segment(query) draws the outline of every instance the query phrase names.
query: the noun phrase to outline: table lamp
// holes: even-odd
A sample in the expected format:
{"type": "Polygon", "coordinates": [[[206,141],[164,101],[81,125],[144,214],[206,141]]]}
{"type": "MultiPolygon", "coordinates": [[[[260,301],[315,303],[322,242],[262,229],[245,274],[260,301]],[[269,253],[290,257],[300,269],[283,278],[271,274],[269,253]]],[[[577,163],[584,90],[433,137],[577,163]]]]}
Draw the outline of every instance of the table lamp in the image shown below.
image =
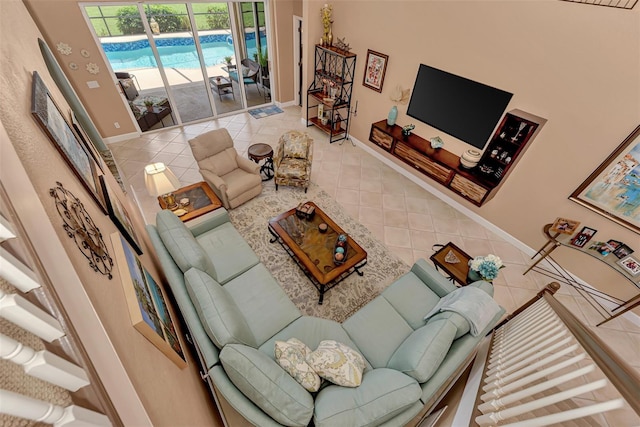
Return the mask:
{"type": "Polygon", "coordinates": [[[145,184],[149,194],[152,196],[160,196],[165,202],[168,209],[173,210],[178,208],[173,191],[180,187],[180,183],[178,179],[171,170],[162,163],[154,163],[145,166],[145,184]]]}

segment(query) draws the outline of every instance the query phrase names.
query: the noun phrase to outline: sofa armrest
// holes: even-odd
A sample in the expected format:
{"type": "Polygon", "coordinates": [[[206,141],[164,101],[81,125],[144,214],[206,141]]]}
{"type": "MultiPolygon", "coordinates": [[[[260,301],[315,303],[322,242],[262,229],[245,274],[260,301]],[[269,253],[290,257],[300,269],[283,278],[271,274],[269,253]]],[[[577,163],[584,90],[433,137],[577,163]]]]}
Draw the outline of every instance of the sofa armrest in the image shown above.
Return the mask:
{"type": "Polygon", "coordinates": [[[194,236],[196,237],[220,226],[230,221],[227,210],[223,206],[207,214],[184,223],[194,236]]]}
{"type": "Polygon", "coordinates": [[[435,269],[435,267],[430,264],[424,259],[419,259],[413,266],[411,270],[417,276],[432,290],[441,298],[458,288],[454,284],[435,269]]]}
{"type": "Polygon", "coordinates": [[[259,164],[238,155],[236,158],[239,167],[243,170],[249,173],[258,174],[259,174],[260,165],[259,164]]]}

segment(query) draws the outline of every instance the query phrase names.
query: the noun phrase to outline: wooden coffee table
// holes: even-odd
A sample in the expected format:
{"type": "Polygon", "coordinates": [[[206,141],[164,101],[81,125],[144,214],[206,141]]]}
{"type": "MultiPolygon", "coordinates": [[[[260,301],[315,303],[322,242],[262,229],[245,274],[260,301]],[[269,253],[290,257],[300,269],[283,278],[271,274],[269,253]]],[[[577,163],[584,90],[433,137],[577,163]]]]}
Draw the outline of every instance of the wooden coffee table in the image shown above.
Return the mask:
{"type": "MultiPolygon", "coordinates": [[[[203,181],[179,189],[174,192],[176,202],[178,203],[178,209],[185,209],[187,213],[179,217],[184,223],[221,207],[222,203],[207,183],[203,181]],[[189,199],[189,205],[183,205],[179,202],[185,198],[189,199]]],[[[162,209],[168,209],[163,197],[158,197],[159,204],[162,209]]]]}
{"type": "Polygon", "coordinates": [[[362,277],[363,272],[359,270],[367,264],[367,253],[349,235],[345,263],[338,265],[333,262],[334,247],[339,234],[346,234],[337,224],[312,202],[307,202],[315,208],[315,216],[310,220],[302,219],[296,216],[296,209],[294,208],[270,220],[268,226],[269,231],[273,236],[270,243],[279,242],[304,272],[319,292],[319,299],[318,304],[322,304],[325,292],[332,288],[355,271],[362,277]],[[328,230],[324,233],[319,233],[318,226],[321,222],[327,224],[328,230]]]}

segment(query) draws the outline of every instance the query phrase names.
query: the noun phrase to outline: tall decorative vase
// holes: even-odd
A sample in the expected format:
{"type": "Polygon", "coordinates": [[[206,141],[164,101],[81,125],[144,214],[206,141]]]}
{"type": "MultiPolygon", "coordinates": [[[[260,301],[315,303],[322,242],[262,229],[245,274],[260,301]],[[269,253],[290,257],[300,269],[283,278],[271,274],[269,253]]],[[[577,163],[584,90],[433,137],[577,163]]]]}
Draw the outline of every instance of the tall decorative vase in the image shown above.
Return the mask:
{"type": "Polygon", "coordinates": [[[327,36],[327,44],[328,46],[332,46],[333,39],[332,30],[332,26],[329,26],[329,28],[327,36]]]}
{"type": "Polygon", "coordinates": [[[398,109],[394,104],[390,110],[388,114],[387,122],[388,126],[392,126],[395,125],[398,113],[398,109]]]}

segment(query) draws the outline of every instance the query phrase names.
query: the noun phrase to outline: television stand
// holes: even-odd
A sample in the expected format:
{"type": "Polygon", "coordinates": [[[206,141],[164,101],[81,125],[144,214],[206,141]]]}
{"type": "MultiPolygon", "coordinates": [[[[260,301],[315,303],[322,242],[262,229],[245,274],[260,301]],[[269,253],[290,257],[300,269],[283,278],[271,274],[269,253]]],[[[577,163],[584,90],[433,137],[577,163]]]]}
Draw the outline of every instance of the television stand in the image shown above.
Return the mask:
{"type": "Polygon", "coordinates": [[[404,137],[400,125],[388,126],[385,119],[372,124],[369,139],[375,145],[386,152],[385,155],[397,158],[413,169],[437,182],[477,206],[481,206],[494,196],[510,172],[547,120],[519,110],[512,110],[505,115],[488,144],[477,167],[467,169],[460,167],[460,157],[443,148],[433,149],[429,141],[415,134],[404,137]]]}

